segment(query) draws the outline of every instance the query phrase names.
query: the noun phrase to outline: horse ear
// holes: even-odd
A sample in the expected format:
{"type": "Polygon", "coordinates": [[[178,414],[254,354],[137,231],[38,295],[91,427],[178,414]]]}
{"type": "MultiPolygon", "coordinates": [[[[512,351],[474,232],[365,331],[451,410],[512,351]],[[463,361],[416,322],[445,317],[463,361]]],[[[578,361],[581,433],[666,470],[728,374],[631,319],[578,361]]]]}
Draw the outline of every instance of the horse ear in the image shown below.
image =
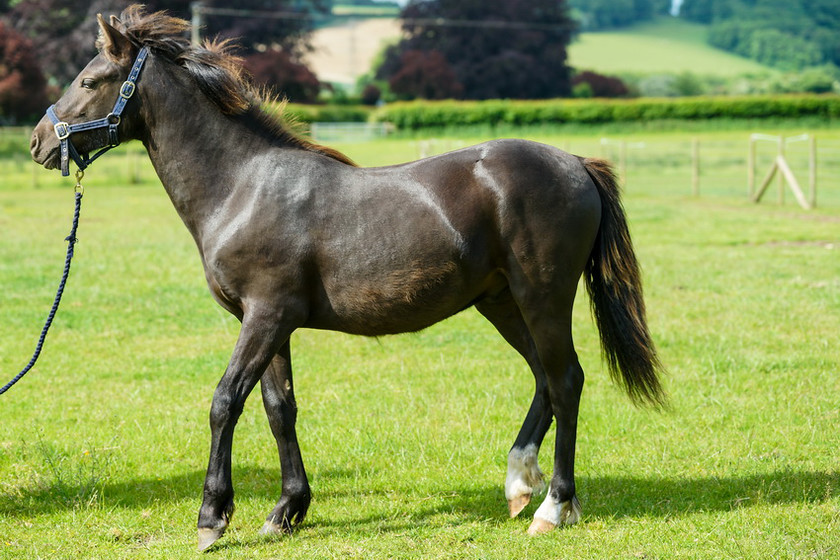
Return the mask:
{"type": "Polygon", "coordinates": [[[107,58],[115,62],[122,63],[129,61],[131,57],[132,45],[129,39],[117,29],[115,25],[120,22],[113,15],[111,19],[111,24],[107,23],[101,14],[96,14],[100,29],[100,36],[97,44],[107,58]]]}

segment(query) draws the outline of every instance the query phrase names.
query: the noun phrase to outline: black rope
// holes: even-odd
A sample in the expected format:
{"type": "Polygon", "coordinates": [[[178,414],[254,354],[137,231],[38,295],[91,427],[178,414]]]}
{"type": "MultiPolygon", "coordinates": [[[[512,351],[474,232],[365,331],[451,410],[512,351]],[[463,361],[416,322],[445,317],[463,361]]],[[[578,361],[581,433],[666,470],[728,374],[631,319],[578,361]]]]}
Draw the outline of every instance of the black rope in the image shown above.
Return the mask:
{"type": "Polygon", "coordinates": [[[0,390],[0,396],[4,393],[16,383],[34,366],[41,352],[48,331],[52,323],[60,303],[61,299],[69,273],[71,261],[74,253],[74,246],[77,241],[76,234],[80,213],[81,201],[83,194],[78,187],[75,196],[75,208],[72,226],[70,233],[65,240],[68,241],[68,248],[62,277],[53,304],[41,333],[34,353],[26,367],[4,386],[0,390]]]}

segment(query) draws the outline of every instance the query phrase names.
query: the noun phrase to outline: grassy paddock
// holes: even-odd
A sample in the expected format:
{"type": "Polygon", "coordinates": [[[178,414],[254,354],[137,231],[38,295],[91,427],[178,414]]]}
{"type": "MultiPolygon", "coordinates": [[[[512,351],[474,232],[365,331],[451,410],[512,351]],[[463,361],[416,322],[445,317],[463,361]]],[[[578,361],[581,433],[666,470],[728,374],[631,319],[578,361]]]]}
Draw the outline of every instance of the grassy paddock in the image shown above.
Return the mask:
{"type": "MultiPolygon", "coordinates": [[[[255,534],[279,494],[279,466],[258,396],[250,400],[239,425],[233,455],[238,510],[228,533],[209,558],[834,558],[840,553],[840,433],[840,365],[836,345],[840,324],[840,277],[838,203],[807,213],[789,203],[752,205],[736,192],[693,198],[663,166],[644,165],[629,176],[626,204],[645,278],[651,328],[670,373],[666,380],[674,410],[662,413],[634,409],[605,376],[584,295],[576,306],[575,339],[588,378],[580,415],[577,474],[584,516],[578,526],[536,539],[524,536],[534,504],[519,519],[507,520],[502,487],[506,453],[526,412],[533,385],[524,363],[473,310],[415,335],[368,339],[315,331],[296,332],[292,341],[300,415],[299,434],[315,495],[309,517],[295,536],[265,540],[255,534]]],[[[133,185],[124,170],[130,156],[119,152],[98,162],[89,173],[74,267],[62,307],[39,365],[0,402],[0,558],[193,558],[196,517],[208,446],[207,414],[212,393],[233,345],[238,326],[210,300],[192,241],[145,163],[133,185]]],[[[60,273],[72,205],[71,182],[24,166],[19,175],[8,169],[0,197],[0,314],[0,371],[11,377],[27,361],[60,273]]],[[[416,140],[397,140],[341,147],[365,165],[416,158],[416,140]]],[[[532,135],[584,154],[600,149],[596,138],[532,135]]],[[[666,145],[688,140],[674,133],[645,139],[666,145]]],[[[540,463],[550,471],[553,438],[547,438],[540,463]]]]}

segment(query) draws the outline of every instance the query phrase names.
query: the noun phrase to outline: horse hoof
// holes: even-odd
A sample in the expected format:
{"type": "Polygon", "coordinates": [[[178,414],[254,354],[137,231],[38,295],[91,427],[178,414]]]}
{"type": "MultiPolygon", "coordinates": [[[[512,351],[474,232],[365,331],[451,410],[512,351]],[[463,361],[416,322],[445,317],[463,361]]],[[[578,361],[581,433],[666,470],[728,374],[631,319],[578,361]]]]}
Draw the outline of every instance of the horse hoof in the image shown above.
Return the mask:
{"type": "Polygon", "coordinates": [[[274,522],[267,520],[262,527],[259,532],[260,535],[285,535],[291,533],[290,529],[274,522]]]}
{"type": "Polygon", "coordinates": [[[202,552],[206,550],[211,546],[224,534],[225,530],[224,528],[220,529],[200,528],[198,530],[198,551],[202,552]]]}
{"type": "Polygon", "coordinates": [[[528,536],[535,536],[547,533],[551,531],[556,528],[555,524],[543,519],[535,517],[527,532],[528,536]]]}
{"type": "Polygon", "coordinates": [[[530,494],[525,494],[509,500],[508,501],[509,511],[511,519],[515,517],[530,503],[532,495],[530,494]]]}

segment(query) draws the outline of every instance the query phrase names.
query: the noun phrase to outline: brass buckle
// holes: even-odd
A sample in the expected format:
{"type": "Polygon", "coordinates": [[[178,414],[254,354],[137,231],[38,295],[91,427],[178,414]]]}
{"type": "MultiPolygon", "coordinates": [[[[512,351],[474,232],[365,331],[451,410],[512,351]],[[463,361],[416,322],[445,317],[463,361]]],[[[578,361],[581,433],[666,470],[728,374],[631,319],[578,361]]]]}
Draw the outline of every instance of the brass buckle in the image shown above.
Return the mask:
{"type": "Polygon", "coordinates": [[[70,129],[70,125],[65,122],[59,122],[54,125],[54,129],[55,133],[60,141],[67,139],[71,135],[70,129]]]}
{"type": "Polygon", "coordinates": [[[122,85],[119,94],[121,97],[127,100],[132,96],[136,88],[136,84],[131,81],[125,81],[122,85]]]}

